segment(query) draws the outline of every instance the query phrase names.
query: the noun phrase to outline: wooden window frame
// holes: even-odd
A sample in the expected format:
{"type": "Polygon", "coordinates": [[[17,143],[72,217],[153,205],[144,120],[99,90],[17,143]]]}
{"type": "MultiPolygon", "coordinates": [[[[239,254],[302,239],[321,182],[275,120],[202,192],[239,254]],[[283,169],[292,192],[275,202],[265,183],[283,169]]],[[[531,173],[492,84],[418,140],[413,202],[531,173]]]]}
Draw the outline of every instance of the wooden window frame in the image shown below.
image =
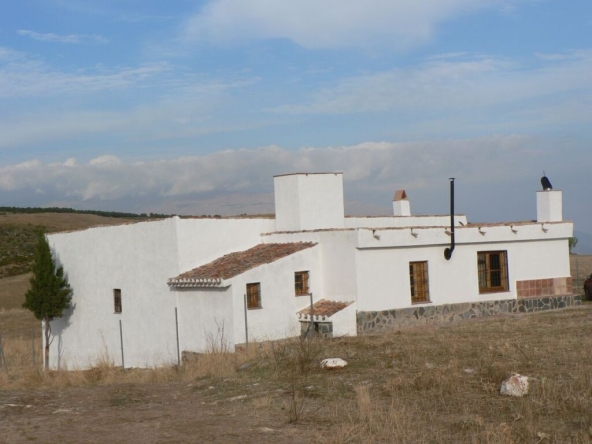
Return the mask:
{"type": "Polygon", "coordinates": [[[258,281],[258,283],[250,283],[246,284],[246,289],[247,309],[251,310],[254,309],[262,309],[261,300],[261,285],[258,281]]]}
{"type": "Polygon", "coordinates": [[[310,295],[309,284],[309,271],[297,271],[294,275],[295,296],[306,296],[310,295]]]}
{"type": "Polygon", "coordinates": [[[429,286],[429,280],[428,261],[414,261],[409,263],[409,272],[410,286],[411,300],[412,304],[417,304],[430,303],[429,286]]]}
{"type": "Polygon", "coordinates": [[[479,293],[482,294],[502,292],[509,292],[508,262],[507,255],[507,250],[496,250],[494,251],[479,251],[477,255],[478,277],[479,293]]]}
{"type": "Polygon", "coordinates": [[[121,314],[122,312],[122,294],[121,289],[113,289],[114,310],[115,315],[116,314],[121,314]]]}

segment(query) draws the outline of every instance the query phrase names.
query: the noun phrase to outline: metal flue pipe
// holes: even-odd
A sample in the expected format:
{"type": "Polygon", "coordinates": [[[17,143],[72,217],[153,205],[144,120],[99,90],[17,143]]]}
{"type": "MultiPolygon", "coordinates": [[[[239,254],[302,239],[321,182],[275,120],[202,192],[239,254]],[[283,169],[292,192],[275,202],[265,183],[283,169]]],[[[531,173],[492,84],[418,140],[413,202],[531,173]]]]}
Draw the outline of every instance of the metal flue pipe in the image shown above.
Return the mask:
{"type": "Polygon", "coordinates": [[[446,260],[450,260],[453,252],[455,248],[455,226],[454,215],[455,211],[454,208],[454,184],[455,178],[449,178],[450,182],[450,220],[451,226],[450,230],[451,242],[450,247],[447,247],[444,251],[444,255],[446,260]]]}

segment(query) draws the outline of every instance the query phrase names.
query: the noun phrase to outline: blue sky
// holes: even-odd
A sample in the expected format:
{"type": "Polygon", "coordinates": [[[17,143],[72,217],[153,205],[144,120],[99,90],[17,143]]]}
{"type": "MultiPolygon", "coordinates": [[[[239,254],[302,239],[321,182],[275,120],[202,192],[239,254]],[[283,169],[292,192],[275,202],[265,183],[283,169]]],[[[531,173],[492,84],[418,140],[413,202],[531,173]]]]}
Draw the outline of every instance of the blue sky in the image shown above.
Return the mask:
{"type": "Polygon", "coordinates": [[[303,0],[120,1],[30,0],[26,2],[3,2],[0,26],[0,205],[54,205],[128,211],[160,211],[199,214],[271,211],[272,175],[296,171],[344,171],[348,212],[388,213],[395,188],[407,188],[414,213],[447,212],[447,177],[457,176],[458,207],[474,221],[536,218],[535,193],[544,169],[556,188],[564,189],[564,215],[576,222],[576,230],[592,233],[591,189],[592,149],[592,2],[581,0],[303,0]]]}

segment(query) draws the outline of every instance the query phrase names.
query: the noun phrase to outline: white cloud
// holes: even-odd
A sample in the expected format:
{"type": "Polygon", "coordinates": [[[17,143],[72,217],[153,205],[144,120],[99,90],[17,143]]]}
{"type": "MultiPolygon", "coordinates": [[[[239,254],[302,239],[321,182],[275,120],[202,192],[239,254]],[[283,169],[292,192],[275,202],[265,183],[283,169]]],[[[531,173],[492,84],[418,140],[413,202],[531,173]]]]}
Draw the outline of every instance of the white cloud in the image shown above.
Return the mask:
{"type": "Polygon", "coordinates": [[[344,171],[347,184],[355,184],[357,190],[369,189],[393,191],[395,184],[402,184],[409,188],[425,188],[452,175],[462,176],[465,183],[484,183],[494,180],[501,180],[530,170],[530,163],[544,152],[533,139],[519,136],[493,136],[485,138],[439,142],[395,143],[365,143],[360,145],[322,148],[305,148],[293,151],[274,146],[251,149],[221,151],[201,156],[194,156],[148,162],[125,162],[112,155],[104,155],[82,165],[71,158],[64,163],[43,164],[37,160],[0,168],[0,191],[20,191],[30,189],[40,189],[52,195],[70,196],[82,200],[108,200],[146,196],[176,198],[211,192],[219,194],[230,193],[252,193],[270,189],[272,175],[297,171],[344,171]]]}
{"type": "Polygon", "coordinates": [[[519,136],[490,136],[473,139],[406,143],[369,142],[357,145],[319,148],[309,147],[294,151],[275,146],[215,152],[210,154],[152,161],[125,161],[112,155],[104,155],[83,164],[71,159],[64,162],[46,164],[36,160],[0,168],[0,199],[19,205],[58,205],[79,208],[142,212],[159,212],[185,214],[213,214],[270,213],[273,208],[273,175],[298,171],[344,171],[346,206],[350,214],[389,214],[393,190],[405,188],[411,198],[413,212],[417,214],[446,213],[448,202],[448,177],[457,177],[458,212],[468,212],[471,221],[527,220],[536,217],[534,193],[539,187],[538,180],[545,169],[555,186],[564,190],[564,214],[567,219],[575,219],[579,230],[592,231],[591,207],[580,204],[586,200],[589,152],[581,147],[570,145],[570,140],[519,136]]]}
{"type": "Polygon", "coordinates": [[[193,138],[209,134],[261,128],[267,126],[265,122],[248,123],[214,122],[210,120],[221,94],[230,89],[239,89],[250,83],[231,81],[225,84],[218,80],[210,84],[207,80],[187,87],[180,85],[166,92],[165,98],[159,97],[145,105],[128,104],[123,109],[105,110],[97,110],[87,109],[19,114],[17,113],[0,121],[0,148],[38,143],[72,139],[95,134],[107,134],[125,139],[120,143],[125,144],[139,140],[153,142],[166,139],[193,138]]]}
{"type": "Polygon", "coordinates": [[[110,69],[99,68],[70,72],[66,72],[54,68],[37,59],[32,58],[22,53],[0,47],[0,98],[34,97],[55,96],[78,94],[90,94],[108,90],[119,90],[136,86],[170,70],[170,65],[163,63],[149,64],[137,67],[125,67],[110,69]]]}
{"type": "Polygon", "coordinates": [[[184,27],[184,36],[190,40],[223,43],[240,41],[247,39],[286,38],[306,48],[325,48],[383,46],[403,48],[425,42],[431,38],[437,25],[450,19],[488,7],[496,7],[503,11],[509,2],[505,0],[323,0],[210,0],[198,13],[187,21],[184,27]]]}
{"type": "Polygon", "coordinates": [[[62,35],[51,33],[40,33],[30,30],[23,30],[25,29],[16,31],[19,35],[26,36],[39,41],[52,42],[66,44],[79,44],[88,42],[99,43],[107,43],[109,40],[103,36],[95,34],[91,35],[83,34],[74,34],[62,35]]]}
{"type": "Polygon", "coordinates": [[[592,50],[568,53],[547,58],[533,66],[528,66],[513,60],[486,56],[469,56],[463,53],[447,54],[440,58],[431,58],[422,65],[342,79],[336,85],[315,92],[307,103],[287,105],[276,108],[276,112],[299,114],[312,113],[332,114],[397,110],[403,112],[422,110],[429,113],[434,110],[445,111],[476,109],[554,96],[562,98],[566,93],[583,90],[586,95],[592,90],[592,50]]]}

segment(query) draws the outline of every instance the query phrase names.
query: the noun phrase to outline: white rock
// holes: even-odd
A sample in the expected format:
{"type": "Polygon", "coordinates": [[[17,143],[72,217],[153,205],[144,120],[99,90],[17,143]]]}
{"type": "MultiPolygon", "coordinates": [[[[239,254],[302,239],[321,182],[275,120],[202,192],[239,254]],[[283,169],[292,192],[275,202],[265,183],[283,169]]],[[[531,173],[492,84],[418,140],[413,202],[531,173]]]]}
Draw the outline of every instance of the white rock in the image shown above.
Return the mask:
{"type": "Polygon", "coordinates": [[[259,430],[264,433],[271,433],[276,432],[276,430],[266,427],[261,427],[259,430]]]}
{"type": "Polygon", "coordinates": [[[329,358],[321,361],[321,368],[328,370],[330,370],[342,368],[346,367],[348,364],[346,361],[340,358],[329,358]]]}
{"type": "Polygon", "coordinates": [[[500,394],[504,395],[520,397],[525,396],[528,392],[528,377],[521,375],[517,373],[513,373],[512,376],[503,382],[500,389],[500,394]]]}

